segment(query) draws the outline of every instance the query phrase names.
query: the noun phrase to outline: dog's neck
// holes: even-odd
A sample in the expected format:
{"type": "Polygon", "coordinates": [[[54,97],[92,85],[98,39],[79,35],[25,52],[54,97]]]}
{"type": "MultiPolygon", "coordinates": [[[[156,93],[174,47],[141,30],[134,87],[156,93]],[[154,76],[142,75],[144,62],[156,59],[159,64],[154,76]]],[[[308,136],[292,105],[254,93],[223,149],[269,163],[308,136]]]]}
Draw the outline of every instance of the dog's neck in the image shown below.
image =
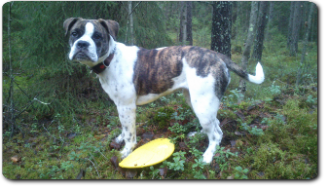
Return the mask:
{"type": "Polygon", "coordinates": [[[116,48],[115,48],[104,61],[91,68],[90,68],[94,73],[99,74],[103,72],[110,64],[114,57],[115,52],[116,48]]]}

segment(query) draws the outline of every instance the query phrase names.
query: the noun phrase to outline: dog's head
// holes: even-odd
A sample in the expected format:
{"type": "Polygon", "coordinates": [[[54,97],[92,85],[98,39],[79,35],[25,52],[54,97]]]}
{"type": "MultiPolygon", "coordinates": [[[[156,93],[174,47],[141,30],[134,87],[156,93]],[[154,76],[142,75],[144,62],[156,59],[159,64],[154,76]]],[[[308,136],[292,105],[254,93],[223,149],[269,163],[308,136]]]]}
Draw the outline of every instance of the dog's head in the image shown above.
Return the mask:
{"type": "Polygon", "coordinates": [[[68,34],[70,35],[69,42],[71,49],[69,55],[69,59],[72,60],[77,61],[90,67],[92,67],[105,60],[114,49],[116,37],[119,29],[119,25],[116,21],[110,20],[99,19],[95,20],[96,19],[71,18],[67,18],[64,22],[63,26],[66,31],[66,35],[68,34]]]}

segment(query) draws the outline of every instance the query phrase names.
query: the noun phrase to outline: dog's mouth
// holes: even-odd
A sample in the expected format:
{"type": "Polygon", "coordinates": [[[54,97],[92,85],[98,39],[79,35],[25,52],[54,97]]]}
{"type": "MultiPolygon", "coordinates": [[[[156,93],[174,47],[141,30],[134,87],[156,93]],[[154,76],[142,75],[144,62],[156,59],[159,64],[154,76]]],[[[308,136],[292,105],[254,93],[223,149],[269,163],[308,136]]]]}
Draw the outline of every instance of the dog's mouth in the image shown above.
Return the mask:
{"type": "Polygon", "coordinates": [[[76,52],[73,57],[73,60],[78,61],[92,61],[91,57],[88,55],[89,53],[82,50],[80,50],[76,52]]]}

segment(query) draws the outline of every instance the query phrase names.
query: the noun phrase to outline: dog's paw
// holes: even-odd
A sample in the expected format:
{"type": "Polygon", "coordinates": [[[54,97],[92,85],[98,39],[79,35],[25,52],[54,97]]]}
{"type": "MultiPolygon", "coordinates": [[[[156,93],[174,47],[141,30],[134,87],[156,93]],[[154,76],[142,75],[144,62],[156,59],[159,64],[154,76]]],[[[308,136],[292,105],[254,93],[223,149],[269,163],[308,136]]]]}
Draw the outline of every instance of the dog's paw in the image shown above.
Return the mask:
{"type": "Polygon", "coordinates": [[[115,142],[119,144],[123,142],[124,139],[123,138],[121,133],[119,136],[115,138],[115,142]]]}
{"type": "Polygon", "coordinates": [[[193,137],[198,133],[196,132],[189,132],[187,136],[187,137],[191,138],[189,137],[193,137]]]}
{"type": "Polygon", "coordinates": [[[125,148],[119,153],[121,154],[121,158],[123,159],[129,155],[132,151],[131,149],[125,148]]]}
{"type": "Polygon", "coordinates": [[[210,164],[212,162],[213,156],[215,154],[209,153],[204,153],[203,156],[203,162],[206,164],[210,164]]]}

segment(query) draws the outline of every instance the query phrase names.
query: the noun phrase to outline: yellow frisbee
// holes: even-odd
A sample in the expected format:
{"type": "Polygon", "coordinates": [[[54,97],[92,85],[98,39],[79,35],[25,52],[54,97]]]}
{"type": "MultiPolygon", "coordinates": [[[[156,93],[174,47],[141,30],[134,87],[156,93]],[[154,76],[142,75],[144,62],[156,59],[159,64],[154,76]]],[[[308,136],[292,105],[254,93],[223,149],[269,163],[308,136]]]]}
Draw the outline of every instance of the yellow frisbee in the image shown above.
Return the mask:
{"type": "Polygon", "coordinates": [[[174,144],[170,142],[171,141],[167,138],[158,138],[156,139],[151,141],[141,146],[135,150],[119,163],[119,166],[123,168],[141,168],[151,166],[162,162],[172,155],[174,151],[174,144]]]}

